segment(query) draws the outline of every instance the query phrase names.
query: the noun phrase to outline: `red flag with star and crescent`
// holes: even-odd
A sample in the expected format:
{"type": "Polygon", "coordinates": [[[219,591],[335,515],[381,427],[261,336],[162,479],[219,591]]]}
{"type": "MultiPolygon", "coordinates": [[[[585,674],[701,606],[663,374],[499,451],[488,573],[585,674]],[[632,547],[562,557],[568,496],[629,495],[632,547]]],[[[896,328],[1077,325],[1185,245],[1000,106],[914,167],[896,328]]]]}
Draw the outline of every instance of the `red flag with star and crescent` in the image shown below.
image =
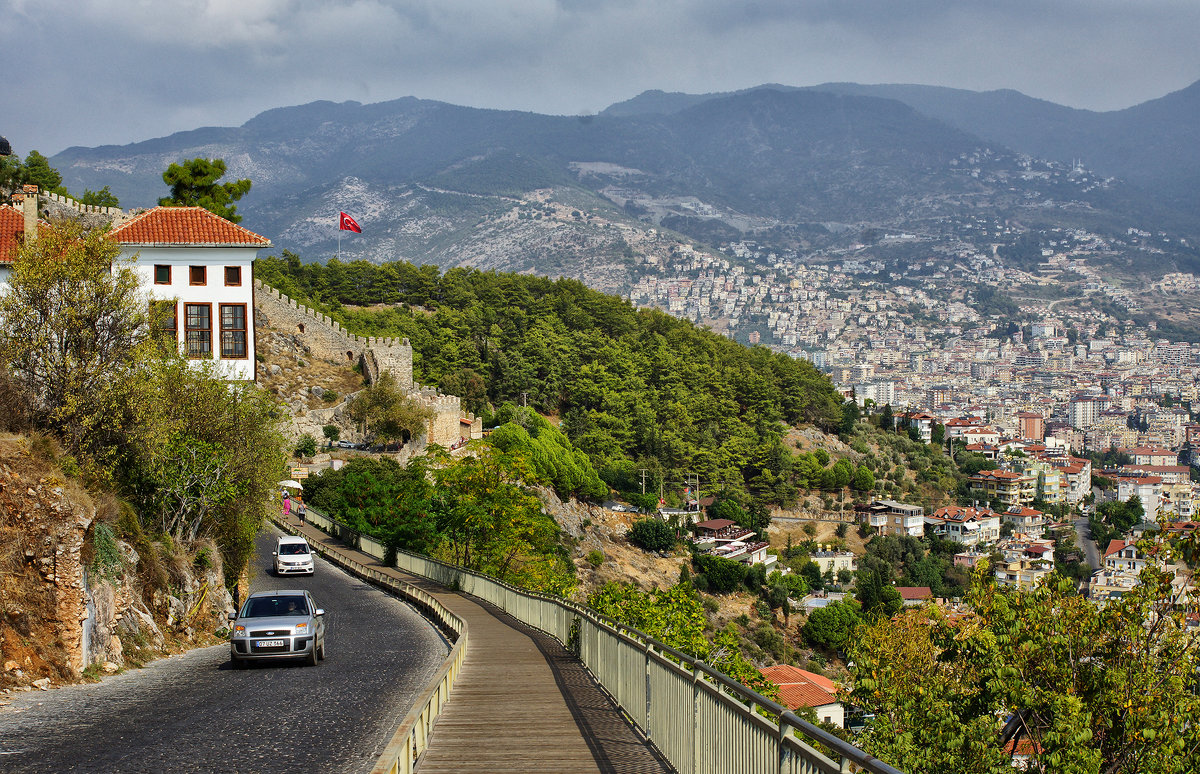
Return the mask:
{"type": "Polygon", "coordinates": [[[339,221],[339,229],[358,233],[362,233],[360,226],[350,215],[344,212],[340,212],[339,221]]]}

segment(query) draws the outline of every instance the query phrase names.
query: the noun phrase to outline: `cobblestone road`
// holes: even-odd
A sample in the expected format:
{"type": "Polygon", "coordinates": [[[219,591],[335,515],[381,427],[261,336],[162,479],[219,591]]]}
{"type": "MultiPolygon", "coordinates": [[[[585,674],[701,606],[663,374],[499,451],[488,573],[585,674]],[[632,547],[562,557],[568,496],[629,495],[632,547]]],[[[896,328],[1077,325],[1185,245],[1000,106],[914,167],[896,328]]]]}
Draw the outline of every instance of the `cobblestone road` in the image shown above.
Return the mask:
{"type": "Polygon", "coordinates": [[[260,535],[252,590],[271,588],[309,588],[320,606],[328,610],[327,660],[316,667],[287,664],[252,664],[245,670],[230,669],[227,644],[200,649],[87,685],[13,695],[11,704],[0,708],[0,770],[9,774],[32,772],[368,772],[398,722],[433,675],[448,649],[445,641],[436,630],[408,606],[319,560],[314,578],[274,578],[269,571],[274,531],[260,535]]]}

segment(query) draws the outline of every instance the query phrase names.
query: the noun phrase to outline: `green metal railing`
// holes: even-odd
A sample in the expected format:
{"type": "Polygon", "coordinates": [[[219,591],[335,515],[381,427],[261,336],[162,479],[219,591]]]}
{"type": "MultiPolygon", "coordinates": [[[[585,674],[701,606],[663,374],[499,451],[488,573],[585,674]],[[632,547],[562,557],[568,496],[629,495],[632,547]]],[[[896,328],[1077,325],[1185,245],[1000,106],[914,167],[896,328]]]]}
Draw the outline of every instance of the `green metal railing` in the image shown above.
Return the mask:
{"type": "MultiPolygon", "coordinates": [[[[834,774],[857,771],[879,774],[903,774],[898,770],[794,714],[785,707],[749,689],[707,665],[643,633],[601,615],[583,605],[515,587],[491,577],[420,555],[396,550],[396,567],[491,603],[522,622],[554,637],[574,652],[632,722],[681,774],[834,774]]],[[[313,525],[382,561],[387,551],[382,543],[308,508],[308,518],[313,525]]],[[[408,770],[377,767],[375,772],[408,770]]]]}

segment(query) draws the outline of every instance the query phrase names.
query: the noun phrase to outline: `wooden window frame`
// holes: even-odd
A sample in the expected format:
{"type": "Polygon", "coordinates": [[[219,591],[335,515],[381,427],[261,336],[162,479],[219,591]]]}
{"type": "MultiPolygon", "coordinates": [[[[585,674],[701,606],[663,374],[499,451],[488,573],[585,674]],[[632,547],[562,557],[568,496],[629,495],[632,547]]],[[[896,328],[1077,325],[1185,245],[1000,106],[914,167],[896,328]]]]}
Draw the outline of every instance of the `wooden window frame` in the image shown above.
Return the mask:
{"type": "Polygon", "coordinates": [[[184,303],[185,331],[184,341],[186,358],[191,359],[208,359],[213,357],[213,330],[212,303],[206,302],[200,302],[192,303],[184,303]],[[208,312],[208,328],[191,327],[188,321],[188,316],[187,312],[189,307],[206,307],[208,312]],[[193,333],[204,333],[205,331],[208,335],[207,339],[208,349],[206,353],[193,355],[190,336],[193,333]]]}
{"type": "Polygon", "coordinates": [[[165,338],[169,335],[170,340],[178,344],[178,302],[174,301],[152,300],[150,303],[150,311],[152,319],[156,306],[165,306],[169,305],[171,309],[171,324],[169,328],[165,327],[155,327],[154,334],[158,336],[165,338]]]}
{"type": "Polygon", "coordinates": [[[158,285],[170,285],[172,282],[172,266],[169,264],[155,264],[153,268],[154,272],[153,279],[153,284],[158,285]],[[159,270],[165,270],[166,274],[166,281],[160,281],[159,276],[159,270]]]}
{"type": "Polygon", "coordinates": [[[222,360],[244,360],[249,358],[249,324],[247,303],[235,303],[229,304],[221,303],[218,309],[220,317],[219,323],[220,341],[220,356],[222,360]],[[241,333],[243,337],[242,347],[243,355],[226,355],[225,338],[225,333],[234,334],[241,333]],[[240,307],[242,314],[242,328],[226,328],[224,310],[232,307],[240,307]]]}
{"type": "Polygon", "coordinates": [[[224,269],[225,286],[230,287],[240,287],[242,284],[242,266],[226,266],[224,269]],[[236,277],[236,281],[230,282],[231,273],[236,277]]]}
{"type": "Polygon", "coordinates": [[[189,285],[194,286],[207,286],[207,266],[201,265],[200,266],[192,265],[189,268],[189,285]],[[200,277],[200,282],[196,281],[197,271],[200,277]]]}

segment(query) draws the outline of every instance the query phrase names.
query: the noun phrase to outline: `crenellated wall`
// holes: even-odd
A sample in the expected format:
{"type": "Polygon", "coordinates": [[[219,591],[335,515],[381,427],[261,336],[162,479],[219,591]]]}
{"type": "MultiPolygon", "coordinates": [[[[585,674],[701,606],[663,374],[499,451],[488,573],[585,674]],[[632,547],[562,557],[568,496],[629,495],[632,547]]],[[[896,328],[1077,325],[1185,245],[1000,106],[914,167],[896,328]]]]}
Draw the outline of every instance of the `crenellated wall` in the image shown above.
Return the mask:
{"type": "Polygon", "coordinates": [[[296,301],[256,279],[255,284],[256,306],[274,328],[297,335],[310,348],[313,355],[330,361],[355,362],[362,360],[368,351],[373,351],[374,366],[364,362],[364,374],[371,383],[377,380],[380,366],[390,371],[399,383],[406,388],[413,387],[412,366],[412,349],[408,339],[403,339],[359,336],[346,330],[336,321],[296,301]]]}
{"type": "MultiPolygon", "coordinates": [[[[482,423],[470,413],[463,413],[459,396],[445,395],[434,388],[421,386],[413,380],[413,350],[408,339],[357,336],[345,330],[338,322],[296,301],[256,279],[255,283],[257,311],[266,317],[270,327],[295,335],[309,348],[313,356],[332,361],[361,363],[364,376],[369,384],[375,383],[382,372],[390,372],[399,384],[409,395],[434,411],[434,416],[429,422],[426,442],[449,447],[459,443],[461,438],[482,437],[482,423]]],[[[319,419],[328,423],[329,417],[322,415],[319,419]]]]}

